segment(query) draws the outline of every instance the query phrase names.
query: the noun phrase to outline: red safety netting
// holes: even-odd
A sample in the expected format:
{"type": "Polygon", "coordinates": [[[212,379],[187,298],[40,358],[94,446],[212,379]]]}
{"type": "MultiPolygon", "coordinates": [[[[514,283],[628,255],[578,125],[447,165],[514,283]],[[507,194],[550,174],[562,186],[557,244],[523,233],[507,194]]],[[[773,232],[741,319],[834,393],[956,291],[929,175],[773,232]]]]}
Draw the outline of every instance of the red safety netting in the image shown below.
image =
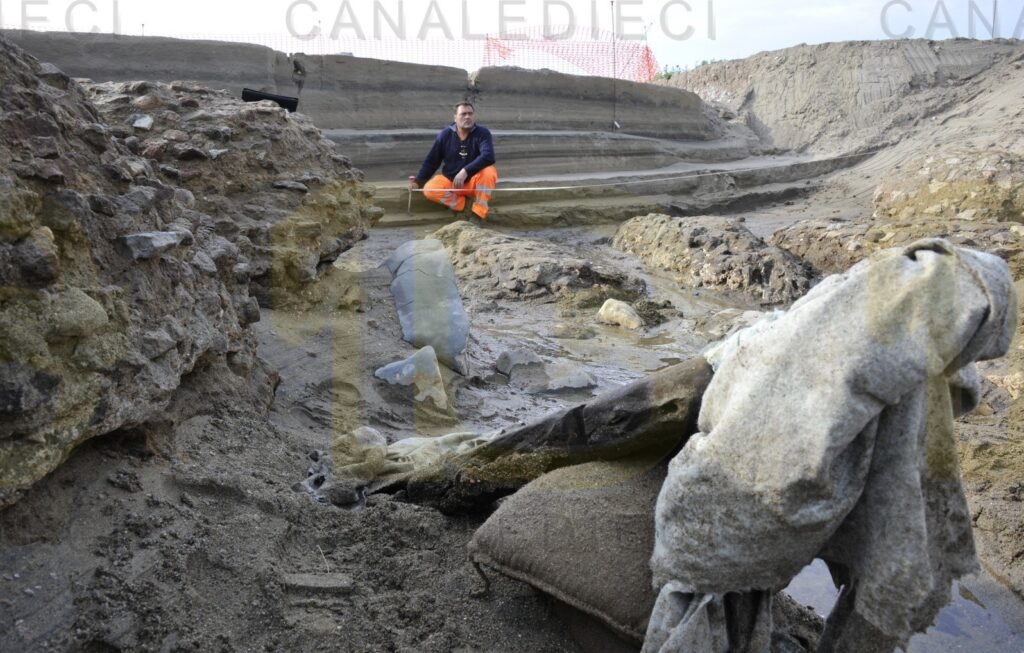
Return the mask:
{"type": "Polygon", "coordinates": [[[300,38],[286,33],[260,34],[220,33],[152,33],[148,29],[146,35],[198,40],[209,40],[258,44],[289,54],[299,52],[309,55],[351,54],[359,57],[456,67],[472,71],[487,66],[515,66],[530,69],[548,69],[569,74],[602,76],[641,82],[650,82],[658,71],[658,63],[645,41],[614,38],[610,32],[585,27],[565,28],[556,26],[547,28],[522,28],[513,35],[490,35],[464,39],[370,38],[344,37],[332,38],[323,34],[308,38],[300,38]]]}
{"type": "Polygon", "coordinates": [[[649,47],[642,41],[615,39],[611,33],[583,28],[556,28],[550,29],[534,28],[525,30],[515,38],[487,37],[482,66],[505,66],[512,65],[533,69],[545,68],[568,73],[611,77],[642,82],[650,82],[658,71],[657,61],[649,47]],[[552,33],[559,38],[551,38],[552,33]]]}

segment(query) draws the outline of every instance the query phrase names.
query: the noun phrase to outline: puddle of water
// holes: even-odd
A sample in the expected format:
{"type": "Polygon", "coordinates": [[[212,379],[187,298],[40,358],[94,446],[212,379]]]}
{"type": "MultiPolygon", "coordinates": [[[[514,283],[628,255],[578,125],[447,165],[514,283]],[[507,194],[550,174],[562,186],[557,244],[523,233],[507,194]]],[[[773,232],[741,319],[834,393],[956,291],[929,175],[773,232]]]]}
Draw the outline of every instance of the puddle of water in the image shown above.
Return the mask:
{"type": "MultiPolygon", "coordinates": [[[[968,577],[953,586],[950,604],[941,611],[934,625],[927,632],[913,636],[905,653],[945,653],[951,651],[968,651],[972,653],[1024,653],[1024,604],[1008,590],[985,573],[976,576],[968,577]]],[[[812,607],[819,615],[826,616],[834,604],[838,594],[824,561],[816,560],[794,579],[786,590],[797,602],[812,607]]]]}
{"type": "Polygon", "coordinates": [[[672,357],[665,358],[660,358],[659,361],[664,365],[659,368],[655,371],[659,371],[666,368],[683,362],[684,359],[672,357]]]}
{"type": "Polygon", "coordinates": [[[702,338],[693,334],[685,320],[676,320],[651,330],[633,332],[614,326],[601,324],[594,320],[575,318],[566,320],[557,315],[557,307],[553,306],[534,306],[531,311],[516,313],[498,313],[481,320],[474,320],[473,329],[478,336],[486,333],[509,348],[522,346],[540,355],[571,360],[585,364],[592,373],[600,373],[603,381],[615,384],[627,383],[644,374],[666,367],[666,359],[683,361],[697,354],[706,344],[702,338]],[[561,336],[555,327],[561,323],[586,327],[586,337],[570,337],[570,333],[561,336]]]}
{"type": "Polygon", "coordinates": [[[637,344],[641,347],[654,347],[659,345],[676,344],[676,338],[668,334],[659,334],[650,337],[640,338],[637,344]]]}

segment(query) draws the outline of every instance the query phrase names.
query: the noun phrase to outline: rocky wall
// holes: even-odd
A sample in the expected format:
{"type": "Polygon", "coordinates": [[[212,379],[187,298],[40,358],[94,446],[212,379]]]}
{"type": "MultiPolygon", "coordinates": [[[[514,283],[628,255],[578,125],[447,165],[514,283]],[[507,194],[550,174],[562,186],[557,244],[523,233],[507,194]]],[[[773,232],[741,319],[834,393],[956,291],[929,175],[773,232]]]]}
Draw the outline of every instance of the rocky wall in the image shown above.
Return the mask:
{"type": "Polygon", "coordinates": [[[302,113],[290,114],[272,102],[245,103],[227,93],[191,83],[136,82],[85,83],[84,87],[105,121],[120,134],[127,149],[145,159],[161,181],[181,187],[190,207],[213,216],[216,235],[243,254],[252,292],[263,305],[284,305],[317,276],[320,269],[365,236],[369,226],[384,214],[372,204],[373,188],[361,183],[362,175],[302,113]]]}
{"type": "Polygon", "coordinates": [[[267,406],[272,397],[274,378],[257,358],[255,338],[248,326],[261,318],[257,300],[284,303],[311,283],[326,265],[362,237],[382,212],[371,205],[372,189],[361,183],[362,175],[303,114],[289,114],[271,102],[244,103],[225,92],[189,83],[117,82],[83,84],[0,38],[0,335],[0,507],[15,501],[23,491],[61,464],[86,439],[116,431],[171,426],[221,396],[231,396],[233,405],[267,406]]]}
{"type": "Polygon", "coordinates": [[[186,194],[159,180],[149,162],[133,153],[108,128],[79,85],[51,65],[41,63],[0,38],[0,334],[0,507],[15,501],[25,489],[62,463],[75,447],[91,437],[147,424],[174,422],[166,408],[185,377],[202,368],[217,368],[225,373],[217,387],[257,385],[268,378],[255,355],[255,339],[246,326],[259,318],[259,308],[248,292],[248,275],[238,268],[245,258],[216,235],[211,216],[191,209],[186,194]]]}

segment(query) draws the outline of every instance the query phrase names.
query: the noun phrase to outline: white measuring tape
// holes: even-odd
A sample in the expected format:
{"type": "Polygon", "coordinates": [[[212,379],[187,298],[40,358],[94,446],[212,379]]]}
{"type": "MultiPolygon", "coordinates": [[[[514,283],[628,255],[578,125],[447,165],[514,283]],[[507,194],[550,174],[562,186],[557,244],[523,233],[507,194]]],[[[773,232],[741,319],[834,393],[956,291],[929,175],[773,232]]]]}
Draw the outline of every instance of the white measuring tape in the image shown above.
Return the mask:
{"type": "MultiPolygon", "coordinates": [[[[489,192],[522,192],[559,191],[648,184],[721,175],[736,174],[766,170],[784,167],[781,165],[729,169],[681,175],[662,178],[651,178],[639,180],[580,185],[507,188],[496,188],[489,192]]],[[[796,162],[796,165],[840,160],[870,156],[884,149],[879,148],[874,150],[824,159],[796,162]]],[[[409,191],[422,193],[427,189],[417,188],[409,191]]]]}

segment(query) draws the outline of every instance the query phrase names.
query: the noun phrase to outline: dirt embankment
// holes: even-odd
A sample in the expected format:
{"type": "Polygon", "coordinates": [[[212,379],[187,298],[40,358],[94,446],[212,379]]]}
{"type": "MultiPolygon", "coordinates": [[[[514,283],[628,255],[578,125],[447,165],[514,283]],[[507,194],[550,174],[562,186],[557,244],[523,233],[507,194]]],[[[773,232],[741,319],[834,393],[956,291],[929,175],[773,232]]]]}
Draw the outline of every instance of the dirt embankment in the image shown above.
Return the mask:
{"type": "Polygon", "coordinates": [[[918,127],[927,127],[933,117],[973,97],[974,89],[969,80],[1024,55],[1024,45],[1016,41],[974,41],[964,39],[944,41],[905,40],[829,43],[760,53],[747,59],[714,63],[675,75],[663,83],[697,93],[704,100],[720,107],[724,115],[746,123],[766,142],[782,150],[825,152],[856,150],[894,143],[918,127]]]}
{"type": "Polygon", "coordinates": [[[265,405],[271,399],[270,379],[256,356],[256,342],[247,326],[259,318],[259,308],[249,294],[245,255],[215,232],[213,218],[192,209],[191,193],[163,182],[144,158],[135,155],[106,123],[77,84],[51,66],[42,65],[5,41],[0,41],[0,307],[0,503],[6,504],[66,459],[73,449],[91,437],[143,424],[173,422],[166,410],[183,379],[206,369],[221,375],[221,392],[259,393],[265,405]]]}

